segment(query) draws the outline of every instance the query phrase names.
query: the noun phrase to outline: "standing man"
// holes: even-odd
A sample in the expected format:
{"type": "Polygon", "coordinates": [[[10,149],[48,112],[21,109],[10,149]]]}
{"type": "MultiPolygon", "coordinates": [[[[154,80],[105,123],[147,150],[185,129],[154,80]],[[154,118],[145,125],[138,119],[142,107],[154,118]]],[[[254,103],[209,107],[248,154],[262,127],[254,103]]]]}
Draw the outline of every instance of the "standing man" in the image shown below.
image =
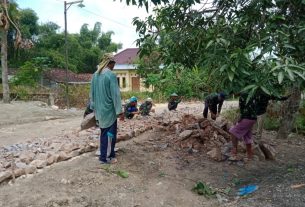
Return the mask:
{"type": "Polygon", "coordinates": [[[261,141],[263,128],[264,124],[265,114],[266,113],[269,101],[270,100],[284,101],[288,99],[288,97],[286,96],[282,97],[278,97],[264,93],[263,91],[258,91],[256,95],[257,109],[257,122],[256,139],[257,141],[261,141]]]}
{"type": "Polygon", "coordinates": [[[204,118],[207,118],[208,114],[209,109],[210,111],[212,120],[216,120],[216,117],[220,114],[223,103],[225,99],[225,95],[222,91],[221,93],[213,93],[207,96],[205,100],[205,107],[203,113],[204,118]]]}
{"type": "Polygon", "coordinates": [[[232,143],[233,147],[231,156],[229,160],[233,161],[237,160],[237,152],[238,140],[242,141],[243,140],[246,145],[247,155],[247,156],[250,161],[253,157],[252,146],[253,141],[252,138],[252,129],[257,120],[256,107],[256,102],[255,97],[250,98],[247,103],[248,94],[246,93],[242,93],[239,99],[240,119],[236,125],[229,130],[229,131],[231,135],[232,143]]]}
{"type": "Polygon", "coordinates": [[[117,133],[117,119],[120,115],[120,119],[123,120],[124,118],[122,111],[121,97],[116,75],[112,71],[114,67],[115,63],[112,54],[105,54],[102,59],[99,65],[97,71],[93,75],[91,82],[90,98],[91,102],[90,106],[92,110],[94,110],[96,119],[98,122],[101,130],[100,141],[100,155],[99,159],[102,164],[109,164],[117,162],[114,149],[116,141],[117,133]]]}

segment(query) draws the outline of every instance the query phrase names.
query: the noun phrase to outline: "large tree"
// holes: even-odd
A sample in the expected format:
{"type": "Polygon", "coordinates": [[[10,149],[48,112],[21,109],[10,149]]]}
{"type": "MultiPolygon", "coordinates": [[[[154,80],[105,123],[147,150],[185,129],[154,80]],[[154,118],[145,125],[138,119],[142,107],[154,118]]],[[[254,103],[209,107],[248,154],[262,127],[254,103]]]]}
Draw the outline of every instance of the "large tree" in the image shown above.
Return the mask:
{"type": "Polygon", "coordinates": [[[5,0],[1,0],[1,7],[0,20],[0,24],[1,52],[1,62],[2,76],[3,96],[3,102],[5,103],[9,103],[10,101],[9,87],[8,80],[8,73],[7,54],[7,37],[9,26],[9,21],[8,2],[5,0]]]}
{"type": "MultiPolygon", "coordinates": [[[[165,64],[178,63],[188,68],[199,67],[214,83],[214,89],[227,89],[231,91],[248,91],[250,96],[255,94],[257,90],[261,90],[268,94],[272,93],[277,95],[284,90],[290,90],[292,95],[288,102],[287,113],[282,120],[282,125],[279,136],[284,138],[290,130],[300,101],[300,90],[304,84],[305,30],[305,2],[300,0],[290,0],[284,1],[280,0],[272,1],[244,0],[225,0],[205,1],[201,6],[192,0],[176,0],[154,10],[154,14],[143,20],[135,17],[134,21],[140,36],[137,42],[141,49],[141,54],[146,55],[156,50],[165,64]]],[[[158,5],[162,1],[152,1],[158,5]]],[[[137,1],[140,4],[147,1],[137,1]]]]}

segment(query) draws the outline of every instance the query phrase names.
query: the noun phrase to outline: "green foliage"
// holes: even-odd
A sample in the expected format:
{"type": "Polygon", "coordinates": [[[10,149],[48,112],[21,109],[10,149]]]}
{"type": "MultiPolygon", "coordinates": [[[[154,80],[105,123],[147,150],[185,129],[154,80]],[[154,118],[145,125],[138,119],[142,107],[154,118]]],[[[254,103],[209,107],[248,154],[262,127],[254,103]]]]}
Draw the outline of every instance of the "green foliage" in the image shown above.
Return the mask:
{"type": "Polygon", "coordinates": [[[32,61],[28,61],[22,66],[21,66],[16,75],[13,79],[12,82],[15,86],[16,85],[35,86],[41,77],[41,75],[44,69],[46,69],[48,66],[48,59],[44,57],[36,57],[38,58],[34,58],[32,61]]]}
{"type": "Polygon", "coordinates": [[[123,92],[121,93],[122,97],[122,100],[126,100],[132,97],[132,96],[136,96],[138,98],[139,102],[143,102],[144,101],[149,97],[153,99],[154,103],[163,103],[167,101],[168,97],[159,92],[135,92],[131,91],[129,92],[123,92]]]}
{"type": "Polygon", "coordinates": [[[216,193],[216,191],[214,190],[205,183],[200,181],[198,182],[197,182],[195,186],[192,190],[200,195],[205,195],[203,196],[209,197],[214,196],[216,193]]]}
{"type": "MultiPolygon", "coordinates": [[[[282,103],[276,102],[278,103],[275,103],[269,104],[267,112],[264,121],[264,129],[267,130],[278,130],[280,126],[280,121],[282,117],[282,103]]],[[[296,120],[294,124],[293,131],[301,134],[305,134],[305,101],[303,101],[300,108],[299,112],[296,117],[296,120]]],[[[228,120],[233,123],[237,123],[235,122],[238,121],[239,117],[239,110],[237,109],[231,109],[223,112],[222,115],[223,116],[228,120]]]]}
{"type": "Polygon", "coordinates": [[[280,119],[277,117],[266,116],[264,122],[264,129],[269,130],[278,130],[280,125],[280,119]]]}
{"type": "Polygon", "coordinates": [[[296,84],[304,84],[305,77],[304,58],[305,44],[303,40],[305,29],[305,12],[303,3],[299,0],[281,1],[248,1],[244,3],[237,0],[230,1],[216,0],[213,4],[214,9],[207,9],[203,7],[197,10],[191,7],[196,1],[177,0],[155,9],[153,14],[144,20],[135,17],[133,22],[139,35],[137,42],[141,50],[141,57],[154,52],[158,54],[162,62],[167,66],[171,64],[180,64],[190,71],[194,68],[200,68],[210,81],[208,85],[215,91],[220,89],[234,92],[245,91],[249,92],[249,97],[255,94],[257,90],[261,90],[268,94],[279,95],[283,89],[296,84]]]}
{"type": "Polygon", "coordinates": [[[127,172],[123,170],[118,170],[117,173],[117,175],[123,178],[128,178],[129,176],[128,172],[127,172]]]}
{"type": "Polygon", "coordinates": [[[20,21],[19,19],[20,29],[22,34],[24,38],[32,39],[33,36],[38,34],[39,27],[37,22],[38,20],[37,14],[31,9],[22,9],[24,10],[20,10],[20,21]]]}
{"type": "Polygon", "coordinates": [[[38,67],[37,67],[31,62],[26,62],[25,65],[22,66],[12,81],[14,85],[27,85],[34,86],[36,83],[39,77],[40,72],[41,72],[38,67]]]}
{"type": "MultiPolygon", "coordinates": [[[[11,26],[8,35],[8,51],[9,67],[18,68],[23,65],[28,61],[36,57],[42,57],[40,56],[48,57],[51,62],[50,67],[59,68],[65,68],[65,39],[64,32],[59,32],[60,27],[56,24],[52,22],[48,22],[39,24],[37,15],[32,9],[19,9],[17,3],[10,3],[10,12],[12,18],[20,28],[23,38],[30,39],[34,42],[34,47],[30,49],[15,48],[14,44],[16,37],[16,32],[11,26]]],[[[113,31],[109,31],[105,33],[101,31],[101,22],[96,22],[93,29],[90,29],[88,24],[84,24],[80,29],[79,34],[68,34],[68,68],[75,72],[94,72],[99,62],[99,59],[103,53],[110,52],[116,52],[117,50],[122,48],[122,44],[119,44],[112,42],[113,31]]]]}
{"type": "MultiPolygon", "coordinates": [[[[69,96],[70,106],[72,106],[78,108],[84,108],[87,106],[89,99],[90,86],[89,84],[85,84],[83,85],[69,85],[69,96]]],[[[64,84],[60,84],[59,88],[57,91],[57,95],[55,104],[63,108],[66,106],[66,101],[65,86],[64,84]]]]}

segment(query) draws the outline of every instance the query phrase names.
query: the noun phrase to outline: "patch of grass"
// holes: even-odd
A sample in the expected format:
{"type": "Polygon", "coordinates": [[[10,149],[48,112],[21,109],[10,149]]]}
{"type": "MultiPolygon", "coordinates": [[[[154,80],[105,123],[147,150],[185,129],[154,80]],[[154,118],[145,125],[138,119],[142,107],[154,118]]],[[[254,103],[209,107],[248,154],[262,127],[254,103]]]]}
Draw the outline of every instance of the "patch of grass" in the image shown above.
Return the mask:
{"type": "Polygon", "coordinates": [[[200,195],[205,195],[203,196],[209,197],[214,196],[217,192],[214,190],[209,186],[205,183],[200,181],[198,182],[197,182],[195,186],[192,190],[200,195]]]}
{"type": "Polygon", "coordinates": [[[272,117],[267,115],[265,118],[264,123],[264,129],[269,130],[278,130],[280,125],[280,119],[275,117],[272,117]]]}
{"type": "Polygon", "coordinates": [[[222,114],[222,116],[225,116],[223,117],[233,123],[236,123],[239,119],[240,115],[239,113],[239,109],[231,109],[224,111],[222,114]]]}
{"type": "Polygon", "coordinates": [[[161,177],[165,177],[166,175],[166,173],[162,172],[160,172],[158,176],[161,177]]]}
{"type": "Polygon", "coordinates": [[[159,103],[166,102],[168,98],[164,95],[160,93],[154,92],[138,92],[131,91],[127,92],[122,92],[122,99],[125,100],[126,100],[134,96],[138,98],[139,102],[143,102],[144,101],[149,97],[153,99],[154,103],[159,103]]]}

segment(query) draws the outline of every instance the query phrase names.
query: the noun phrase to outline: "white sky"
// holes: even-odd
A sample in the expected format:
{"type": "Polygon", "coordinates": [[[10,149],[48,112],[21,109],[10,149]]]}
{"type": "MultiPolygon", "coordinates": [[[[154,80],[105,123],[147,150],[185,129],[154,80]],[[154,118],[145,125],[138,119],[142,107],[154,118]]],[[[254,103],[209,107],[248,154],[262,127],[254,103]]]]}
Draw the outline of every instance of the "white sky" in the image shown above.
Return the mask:
{"type": "MultiPolygon", "coordinates": [[[[93,28],[95,22],[102,22],[102,32],[111,31],[115,33],[112,38],[114,42],[123,44],[123,49],[137,46],[134,42],[137,38],[135,28],[132,24],[132,19],[137,16],[143,19],[148,15],[144,7],[142,9],[135,6],[126,6],[126,0],[115,0],[117,1],[109,0],[84,0],[85,8],[79,8],[76,3],[72,5],[67,12],[68,32],[73,33],[79,32],[81,26],[85,23],[89,23],[89,28],[93,28]]],[[[50,21],[54,22],[60,26],[62,31],[64,30],[64,0],[16,0],[20,8],[32,8],[37,14],[40,22],[44,23],[50,21]]],[[[67,1],[68,3],[75,0],[67,1]]]]}

